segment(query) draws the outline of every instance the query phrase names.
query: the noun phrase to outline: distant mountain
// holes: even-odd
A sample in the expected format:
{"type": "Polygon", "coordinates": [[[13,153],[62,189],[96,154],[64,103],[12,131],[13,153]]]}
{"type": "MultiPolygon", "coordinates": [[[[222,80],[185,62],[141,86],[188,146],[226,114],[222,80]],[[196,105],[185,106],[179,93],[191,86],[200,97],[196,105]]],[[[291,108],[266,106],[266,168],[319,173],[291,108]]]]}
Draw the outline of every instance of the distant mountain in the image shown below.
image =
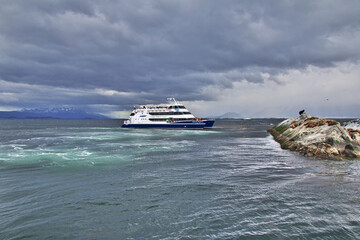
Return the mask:
{"type": "Polygon", "coordinates": [[[88,113],[82,110],[66,107],[59,108],[44,108],[28,109],[24,109],[20,111],[0,111],[0,118],[17,119],[37,119],[43,118],[66,119],[108,119],[108,117],[98,114],[92,113],[88,113]]]}
{"type": "Polygon", "coordinates": [[[214,118],[221,119],[225,119],[228,118],[226,119],[238,118],[242,118],[240,114],[233,112],[228,112],[219,116],[214,116],[210,118],[214,118]]]}

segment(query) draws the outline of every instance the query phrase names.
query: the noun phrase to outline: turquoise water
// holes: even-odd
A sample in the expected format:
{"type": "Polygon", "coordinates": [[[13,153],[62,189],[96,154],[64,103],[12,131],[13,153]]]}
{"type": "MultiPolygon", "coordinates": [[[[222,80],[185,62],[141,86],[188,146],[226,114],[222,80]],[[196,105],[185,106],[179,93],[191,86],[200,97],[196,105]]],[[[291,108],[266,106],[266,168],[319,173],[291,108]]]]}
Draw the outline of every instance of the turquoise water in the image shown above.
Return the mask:
{"type": "Polygon", "coordinates": [[[112,120],[0,120],[0,239],[360,239],[360,161],[348,161],[340,162],[309,159],[282,149],[265,130],[280,121],[276,119],[253,119],[255,120],[217,121],[214,130],[204,130],[120,129],[121,121],[112,120]]]}

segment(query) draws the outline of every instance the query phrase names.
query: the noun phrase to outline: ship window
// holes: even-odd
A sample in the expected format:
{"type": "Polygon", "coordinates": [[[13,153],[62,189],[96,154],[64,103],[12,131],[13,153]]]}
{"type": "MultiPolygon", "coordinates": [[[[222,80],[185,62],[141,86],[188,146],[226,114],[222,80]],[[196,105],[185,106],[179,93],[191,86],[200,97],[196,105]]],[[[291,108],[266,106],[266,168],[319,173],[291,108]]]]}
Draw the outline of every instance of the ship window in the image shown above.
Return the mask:
{"type": "Polygon", "coordinates": [[[135,114],[136,113],[131,113],[130,116],[134,116],[135,114]]]}
{"type": "MultiPolygon", "coordinates": [[[[158,122],[165,121],[170,118],[149,118],[149,122],[150,121],[158,122]]],[[[172,120],[177,121],[187,121],[196,120],[193,118],[171,118],[172,120]]]]}
{"type": "Polygon", "coordinates": [[[189,112],[149,112],[150,115],[179,115],[188,114],[192,114],[189,112]]]}

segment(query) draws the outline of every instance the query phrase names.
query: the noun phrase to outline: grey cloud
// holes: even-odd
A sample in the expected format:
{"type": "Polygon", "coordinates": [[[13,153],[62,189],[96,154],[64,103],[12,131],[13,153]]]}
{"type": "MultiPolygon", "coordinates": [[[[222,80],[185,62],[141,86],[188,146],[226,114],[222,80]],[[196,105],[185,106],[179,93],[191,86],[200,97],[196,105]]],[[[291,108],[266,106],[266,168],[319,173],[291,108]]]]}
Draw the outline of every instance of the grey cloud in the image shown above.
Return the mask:
{"type": "Polygon", "coordinates": [[[81,89],[58,87],[51,87],[44,85],[38,85],[8,82],[0,79],[0,103],[6,103],[7,107],[18,108],[49,107],[49,106],[54,107],[61,105],[66,105],[71,106],[78,105],[85,109],[89,108],[92,105],[104,106],[109,105],[113,105],[112,110],[130,109],[135,104],[140,104],[153,102],[153,100],[163,101],[164,99],[149,93],[143,92],[120,92],[112,90],[100,89],[87,89],[85,88],[81,89]]]}
{"type": "MultiPolygon", "coordinates": [[[[12,82],[81,89],[105,88],[123,92],[143,92],[141,99],[145,101],[155,101],[170,95],[186,100],[216,99],[202,90],[207,86],[215,85],[221,88],[232,88],[235,81],[263,82],[263,73],[270,74],[269,78],[288,69],[302,69],[308,65],[327,66],[343,61],[358,61],[360,57],[358,45],[360,38],[359,20],[360,2],[356,0],[343,2],[339,0],[327,1],[174,1],[82,1],[78,0],[60,1],[32,0],[34,1],[10,1],[3,3],[0,12],[0,78],[12,82]]],[[[81,104],[94,104],[96,100],[107,105],[136,100],[129,97],[119,98],[114,97],[105,97],[73,98],[68,100],[81,104]]]]}

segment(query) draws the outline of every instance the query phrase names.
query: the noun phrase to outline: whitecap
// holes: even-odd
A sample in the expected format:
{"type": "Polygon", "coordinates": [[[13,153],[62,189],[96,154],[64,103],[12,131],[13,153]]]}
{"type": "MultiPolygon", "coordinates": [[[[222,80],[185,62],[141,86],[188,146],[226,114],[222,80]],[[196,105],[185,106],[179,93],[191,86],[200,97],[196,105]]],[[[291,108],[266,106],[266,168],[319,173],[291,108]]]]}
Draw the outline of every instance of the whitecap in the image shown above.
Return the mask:
{"type": "Polygon", "coordinates": [[[83,151],[79,154],[77,155],[80,156],[88,156],[93,154],[85,150],[83,151]]]}
{"type": "Polygon", "coordinates": [[[347,129],[360,129],[360,119],[356,119],[358,120],[354,120],[349,122],[344,123],[344,126],[343,127],[347,129]]]}

